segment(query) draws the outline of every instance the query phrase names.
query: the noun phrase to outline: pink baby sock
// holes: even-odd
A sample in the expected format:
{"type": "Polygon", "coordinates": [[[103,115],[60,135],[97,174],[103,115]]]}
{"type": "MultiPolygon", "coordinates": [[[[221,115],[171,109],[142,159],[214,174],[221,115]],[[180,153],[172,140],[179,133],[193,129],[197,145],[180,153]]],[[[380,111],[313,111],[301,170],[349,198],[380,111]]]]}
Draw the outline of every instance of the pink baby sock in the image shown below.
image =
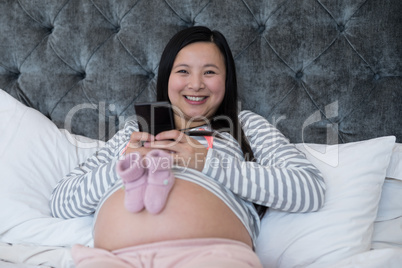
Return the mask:
{"type": "Polygon", "coordinates": [[[134,213],[141,211],[144,207],[144,198],[145,192],[147,185],[147,176],[148,178],[147,170],[142,163],[141,155],[137,153],[132,153],[125,156],[125,159],[118,161],[116,166],[116,170],[119,175],[122,179],[123,183],[125,187],[125,196],[124,203],[127,210],[134,213]]]}
{"type": "Polygon", "coordinates": [[[148,185],[145,192],[144,203],[147,211],[153,214],[158,214],[164,207],[169,193],[173,186],[175,178],[171,172],[172,162],[173,160],[170,154],[162,150],[155,149],[151,151],[146,155],[144,160],[148,161],[147,162],[148,172],[148,185]]]}

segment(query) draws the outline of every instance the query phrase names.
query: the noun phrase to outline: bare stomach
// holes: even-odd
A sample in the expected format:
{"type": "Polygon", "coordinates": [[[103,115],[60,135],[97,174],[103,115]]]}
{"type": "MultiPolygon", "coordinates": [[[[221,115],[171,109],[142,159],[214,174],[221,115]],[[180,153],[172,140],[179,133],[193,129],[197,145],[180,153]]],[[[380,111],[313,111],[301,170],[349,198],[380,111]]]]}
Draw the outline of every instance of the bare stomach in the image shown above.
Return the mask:
{"type": "Polygon", "coordinates": [[[144,210],[138,213],[132,213],[127,211],[124,207],[124,190],[120,189],[110,196],[105,202],[98,213],[97,219],[94,228],[94,246],[100,248],[111,250],[137,245],[170,240],[192,238],[225,238],[240,241],[245,243],[252,247],[252,241],[245,227],[233,212],[217,197],[199,185],[186,181],[177,178],[172,189],[165,207],[161,213],[155,215],[151,214],[144,210]]]}

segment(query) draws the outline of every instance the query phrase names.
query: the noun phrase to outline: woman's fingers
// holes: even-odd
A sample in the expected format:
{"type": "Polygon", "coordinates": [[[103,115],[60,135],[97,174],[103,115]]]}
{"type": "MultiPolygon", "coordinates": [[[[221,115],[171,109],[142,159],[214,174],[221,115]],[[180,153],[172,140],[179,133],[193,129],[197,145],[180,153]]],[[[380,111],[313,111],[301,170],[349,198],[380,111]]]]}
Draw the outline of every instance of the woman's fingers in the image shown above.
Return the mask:
{"type": "Polygon", "coordinates": [[[180,131],[176,130],[171,130],[169,131],[162,132],[155,136],[155,140],[153,141],[144,143],[144,146],[156,148],[169,150],[177,152],[181,151],[183,149],[192,149],[203,148],[203,146],[196,140],[192,138],[180,131]]]}
{"type": "Polygon", "coordinates": [[[155,138],[154,136],[148,133],[144,132],[133,132],[130,137],[130,139],[124,150],[124,154],[126,154],[136,152],[143,154],[145,150],[143,150],[143,143],[146,142],[152,142],[155,138]]]}
{"type": "Polygon", "coordinates": [[[145,142],[146,141],[152,141],[156,138],[151,134],[146,132],[133,132],[130,137],[130,142],[135,143],[141,141],[145,142]]]}
{"type": "Polygon", "coordinates": [[[182,144],[187,142],[189,137],[187,136],[183,133],[177,130],[172,130],[168,131],[162,132],[155,136],[154,140],[145,142],[144,145],[146,147],[151,147],[157,149],[164,149],[176,152],[179,148],[178,144],[182,144]]]}
{"type": "Polygon", "coordinates": [[[177,130],[172,130],[170,131],[162,132],[156,136],[154,141],[144,143],[144,147],[148,148],[157,149],[163,149],[173,153],[174,157],[174,163],[180,166],[183,166],[195,169],[201,171],[203,168],[207,151],[206,147],[194,139],[177,130]]]}
{"type": "Polygon", "coordinates": [[[179,142],[183,142],[184,140],[188,138],[189,137],[182,132],[177,130],[168,130],[170,131],[166,131],[162,132],[155,136],[155,140],[157,141],[166,140],[171,140],[179,142]]]}

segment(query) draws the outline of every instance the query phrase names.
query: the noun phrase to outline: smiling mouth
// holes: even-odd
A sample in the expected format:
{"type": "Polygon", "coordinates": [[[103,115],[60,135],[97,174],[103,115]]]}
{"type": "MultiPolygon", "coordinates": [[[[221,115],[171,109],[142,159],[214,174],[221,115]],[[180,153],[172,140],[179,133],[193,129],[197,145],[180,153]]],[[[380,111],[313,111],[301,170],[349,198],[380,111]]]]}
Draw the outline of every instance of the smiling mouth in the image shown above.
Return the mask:
{"type": "Polygon", "coordinates": [[[207,97],[201,97],[189,96],[185,96],[185,98],[191,101],[197,101],[197,102],[205,100],[207,97]]]}

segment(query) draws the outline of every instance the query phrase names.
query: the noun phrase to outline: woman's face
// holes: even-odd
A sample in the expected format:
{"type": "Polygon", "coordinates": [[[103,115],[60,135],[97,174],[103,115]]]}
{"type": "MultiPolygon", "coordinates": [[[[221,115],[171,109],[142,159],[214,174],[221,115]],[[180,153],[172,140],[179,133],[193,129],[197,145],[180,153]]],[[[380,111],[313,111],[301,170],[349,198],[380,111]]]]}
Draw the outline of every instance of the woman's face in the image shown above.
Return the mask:
{"type": "Polygon", "coordinates": [[[200,121],[206,118],[211,118],[215,113],[224,98],[225,91],[226,69],[223,56],[218,48],[214,43],[206,42],[197,42],[186,46],[180,50],[175,59],[170,75],[168,85],[168,93],[169,99],[174,108],[176,128],[186,128],[193,127],[200,125],[200,121]]]}

